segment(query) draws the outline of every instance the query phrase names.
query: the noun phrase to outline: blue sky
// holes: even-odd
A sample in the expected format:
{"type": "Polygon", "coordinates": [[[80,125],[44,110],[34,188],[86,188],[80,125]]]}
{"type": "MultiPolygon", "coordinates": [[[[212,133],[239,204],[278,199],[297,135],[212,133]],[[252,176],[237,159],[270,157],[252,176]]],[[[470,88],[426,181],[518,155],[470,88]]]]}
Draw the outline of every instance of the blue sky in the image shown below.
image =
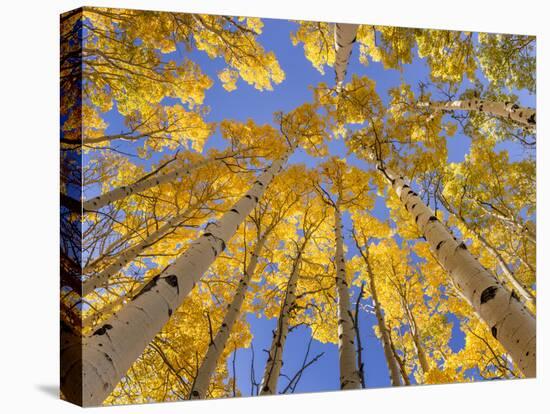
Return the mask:
{"type": "MultiPolygon", "coordinates": [[[[185,55],[200,65],[203,71],[216,81],[206,93],[205,103],[212,109],[205,119],[218,122],[227,119],[245,121],[251,117],[256,123],[272,123],[274,113],[278,111],[286,112],[312,99],[312,92],[308,87],[323,82],[334,85],[334,71],[328,67],[324,75],[318,72],[305,57],[301,46],[293,46],[289,34],[298,27],[296,23],[280,20],[264,19],[264,29],[259,39],[265,49],[274,51],[287,77],[282,83],[274,86],[274,91],[259,92],[239,79],[237,91],[226,92],[217,79],[217,74],[225,65],[221,59],[211,60],[205,53],[197,51],[187,52],[182,46],[166,57],[180,61],[185,55]]],[[[396,70],[384,70],[381,64],[373,62],[367,67],[359,63],[357,46],[355,46],[348,71],[348,81],[351,74],[364,75],[375,80],[380,97],[387,103],[387,89],[400,85],[403,78],[415,88],[419,82],[429,80],[428,70],[424,62],[415,57],[413,64],[405,65],[402,73],[396,70]]],[[[307,369],[296,391],[301,392],[339,390],[339,385],[337,345],[312,342],[310,358],[324,351],[323,358],[307,369]]],[[[381,387],[391,385],[380,341],[374,336],[373,326],[377,323],[374,315],[361,312],[360,324],[362,328],[363,354],[367,387],[381,387]]],[[[250,324],[254,339],[256,381],[261,381],[266,358],[265,349],[269,349],[275,321],[248,315],[247,319],[250,324]]],[[[291,377],[301,366],[310,336],[310,328],[300,327],[290,333],[285,347],[283,373],[291,377]]],[[[250,375],[251,349],[237,350],[237,384],[243,395],[250,395],[250,375]]],[[[449,162],[462,161],[469,148],[469,139],[459,133],[447,141],[449,162]]],[[[115,109],[106,114],[105,119],[110,123],[106,133],[117,133],[123,129],[122,118],[115,109]]],[[[456,351],[463,347],[464,337],[454,316],[449,316],[454,323],[451,347],[456,351]]],[[[289,163],[305,163],[309,166],[314,166],[322,160],[307,156],[299,149],[290,159],[289,163]]],[[[344,218],[345,231],[349,258],[357,253],[354,243],[349,240],[350,219],[347,214],[344,218]]],[[[342,141],[334,141],[329,144],[331,155],[346,156],[347,151],[342,141]]],[[[382,199],[378,199],[373,212],[376,217],[387,217],[387,210],[382,199]]],[[[207,144],[206,148],[222,145],[222,141],[217,131],[207,144]]],[[[524,105],[535,106],[534,97],[520,93],[520,100],[524,105]]],[[[519,156],[519,149],[510,144],[504,144],[503,148],[509,150],[513,157],[519,156]]],[[[116,144],[119,149],[131,152],[134,144],[116,144]]],[[[352,156],[348,158],[350,163],[363,167],[364,163],[352,156]]],[[[150,165],[158,160],[161,154],[143,162],[150,165]]],[[[287,381],[282,377],[279,384],[279,391],[286,385],[287,381]]],[[[227,362],[231,373],[231,356],[227,362]]],[[[353,302],[357,294],[355,288],[353,302]]]]}

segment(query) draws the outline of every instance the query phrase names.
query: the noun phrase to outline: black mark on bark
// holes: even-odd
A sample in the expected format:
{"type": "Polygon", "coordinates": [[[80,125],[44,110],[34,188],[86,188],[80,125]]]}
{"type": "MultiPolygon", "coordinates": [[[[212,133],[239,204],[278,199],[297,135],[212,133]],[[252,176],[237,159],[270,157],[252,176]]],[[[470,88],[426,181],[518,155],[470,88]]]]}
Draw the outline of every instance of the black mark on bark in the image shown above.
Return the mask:
{"type": "Polygon", "coordinates": [[[497,289],[499,289],[495,286],[491,286],[487,288],[481,293],[480,300],[480,304],[482,304],[486,303],[491,300],[496,296],[497,289]]]}
{"type": "Polygon", "coordinates": [[[156,286],[158,280],[160,275],[158,275],[154,277],[131,299],[134,300],[135,300],[140,296],[145,293],[149,291],[156,286]]]}
{"type": "Polygon", "coordinates": [[[105,324],[100,328],[96,330],[93,334],[94,335],[103,335],[109,330],[113,328],[112,325],[108,324],[105,324]]]}

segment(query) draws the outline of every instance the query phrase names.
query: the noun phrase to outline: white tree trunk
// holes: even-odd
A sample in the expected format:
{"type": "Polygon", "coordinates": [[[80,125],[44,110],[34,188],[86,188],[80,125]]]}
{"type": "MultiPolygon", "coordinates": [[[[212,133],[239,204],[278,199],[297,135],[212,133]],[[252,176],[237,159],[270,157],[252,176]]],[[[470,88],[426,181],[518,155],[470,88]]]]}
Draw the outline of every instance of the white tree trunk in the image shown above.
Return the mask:
{"type": "Polygon", "coordinates": [[[521,107],[511,102],[501,102],[478,99],[469,99],[465,100],[458,100],[447,102],[422,102],[418,103],[418,107],[424,107],[436,110],[453,111],[453,110],[476,111],[500,117],[509,119],[525,126],[532,127],[536,127],[536,110],[531,108],[521,107]]]}
{"type": "Polygon", "coordinates": [[[232,329],[241,312],[242,305],[251,279],[254,274],[257,264],[266,240],[267,234],[263,234],[257,242],[245,271],[240,280],[232,301],[228,306],[227,310],[222,323],[211,342],[198,370],[189,394],[189,399],[202,399],[207,397],[208,389],[211,378],[216,369],[218,361],[225,348],[232,329]]]}
{"type": "Polygon", "coordinates": [[[153,232],[138,243],[128,248],[119,254],[112,264],[108,266],[100,272],[92,275],[82,284],[82,296],[86,296],[97,288],[106,286],[110,278],[121,270],[129,263],[134,260],[137,256],[166,236],[170,231],[182,224],[195,208],[189,208],[169,220],[157,230],[153,232]]]}
{"type": "Polygon", "coordinates": [[[303,247],[302,247],[294,260],[291,274],[288,281],[284,299],[281,308],[276,329],[273,333],[273,337],[260,388],[260,395],[270,395],[277,392],[278,381],[283,363],[283,352],[286,340],[289,330],[290,313],[294,307],[296,298],[296,289],[301,263],[303,247]]]}
{"type": "Polygon", "coordinates": [[[99,196],[90,199],[83,202],[83,207],[84,211],[96,211],[105,206],[116,201],[123,199],[128,196],[142,192],[156,186],[167,183],[190,174],[191,172],[217,160],[217,158],[208,158],[193,164],[166,171],[162,170],[159,173],[147,178],[137,181],[131,185],[118,187],[111,190],[99,196]]]}
{"type": "Polygon", "coordinates": [[[401,386],[399,367],[391,348],[391,344],[389,336],[389,332],[384,319],[378,297],[374,273],[370,264],[369,253],[369,248],[367,244],[364,249],[364,250],[359,247],[359,243],[356,239],[358,249],[360,252],[365,262],[369,279],[369,287],[375,311],[375,313],[380,333],[384,353],[388,367],[392,386],[401,386]]]}
{"type": "Polygon", "coordinates": [[[359,25],[353,24],[335,23],[335,62],[334,67],[337,87],[341,88],[346,75],[349,58],[351,54],[353,45],[356,40],[356,36],[359,25]]]}
{"type": "Polygon", "coordinates": [[[335,256],[336,276],[336,283],[338,303],[338,342],[339,356],[340,378],[341,389],[357,389],[361,388],[361,381],[356,362],[355,337],[353,323],[350,311],[349,289],[346,272],[343,243],[343,236],[342,232],[343,228],[339,204],[337,203],[334,208],[335,220],[335,234],[336,252],[335,256]]]}
{"type": "MultiPolygon", "coordinates": [[[[217,222],[209,223],[204,232],[187,250],[162,272],[141,289],[138,294],[91,335],[83,339],[82,360],[82,371],[77,360],[61,373],[62,384],[72,384],[71,389],[81,389],[83,394],[83,405],[88,406],[99,405],[110,393],[154,337],[168,321],[174,310],[178,308],[215,259],[225,248],[226,244],[234,235],[238,227],[253,209],[273,179],[282,169],[288,158],[296,147],[294,143],[281,159],[277,160],[260,175],[246,194],[217,222]],[[81,387],[75,386],[81,380],[81,387]]],[[[61,352],[71,352],[70,348],[66,350],[62,347],[61,352]]]]}
{"type": "Polygon", "coordinates": [[[490,329],[492,334],[510,355],[521,372],[527,377],[534,377],[536,373],[536,320],[514,294],[500,284],[496,277],[480,264],[478,260],[470,253],[463,242],[459,243],[451,233],[435,216],[432,210],[428,207],[424,203],[402,178],[389,169],[377,158],[372,150],[365,148],[373,161],[375,161],[378,169],[390,182],[407,211],[412,214],[420,232],[430,245],[432,251],[442,266],[447,271],[456,287],[490,329]]]}

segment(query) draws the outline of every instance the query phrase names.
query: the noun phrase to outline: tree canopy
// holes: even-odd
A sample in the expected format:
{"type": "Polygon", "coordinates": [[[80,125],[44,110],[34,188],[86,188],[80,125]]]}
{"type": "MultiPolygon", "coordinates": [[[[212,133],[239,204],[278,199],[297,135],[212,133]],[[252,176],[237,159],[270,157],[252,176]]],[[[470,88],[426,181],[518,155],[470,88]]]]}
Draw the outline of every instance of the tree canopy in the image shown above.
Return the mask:
{"type": "Polygon", "coordinates": [[[65,398],[85,405],[122,404],[378,386],[445,383],[535,376],[535,316],[536,311],[535,38],[531,36],[404,28],[363,24],[351,27],[329,23],[85,7],[61,16],[61,251],[62,393],[65,398]],[[355,31],[350,56],[343,56],[342,30],[355,31]],[[344,81],[335,82],[335,72],[344,61],[344,81]]]}

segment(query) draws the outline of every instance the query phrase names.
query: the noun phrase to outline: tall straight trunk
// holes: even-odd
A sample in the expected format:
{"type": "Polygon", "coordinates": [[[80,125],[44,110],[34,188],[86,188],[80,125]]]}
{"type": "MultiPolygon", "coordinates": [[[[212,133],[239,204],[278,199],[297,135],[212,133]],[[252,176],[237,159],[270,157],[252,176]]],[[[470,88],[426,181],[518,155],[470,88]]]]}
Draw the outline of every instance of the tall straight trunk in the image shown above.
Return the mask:
{"type": "Polygon", "coordinates": [[[335,62],[334,67],[337,87],[340,89],[345,78],[347,70],[348,61],[352,51],[353,44],[356,40],[356,36],[359,25],[353,24],[335,23],[335,62]]]}
{"type": "Polygon", "coordinates": [[[501,102],[479,99],[458,100],[447,102],[420,102],[417,106],[428,108],[434,110],[455,111],[453,110],[475,111],[509,119],[524,126],[531,127],[536,127],[536,110],[531,108],[521,107],[511,102],[501,102]]]}
{"type": "Polygon", "coordinates": [[[296,298],[295,292],[301,264],[302,260],[302,253],[304,245],[298,252],[297,256],[294,260],[292,270],[287,285],[284,300],[281,307],[276,330],[273,333],[273,337],[266,364],[262,381],[260,387],[260,395],[270,395],[276,393],[278,381],[283,363],[283,352],[286,340],[289,330],[290,313],[294,307],[296,298]]]}
{"type": "Polygon", "coordinates": [[[159,241],[174,229],[181,225],[195,208],[189,208],[181,213],[170,219],[158,229],[134,245],[121,252],[111,265],[107,266],[104,270],[91,276],[82,284],[82,297],[90,293],[95,289],[106,286],[110,278],[121,270],[129,263],[134,260],[137,256],[159,241]]]}
{"type": "Polygon", "coordinates": [[[123,199],[133,194],[139,193],[159,185],[167,183],[190,174],[194,171],[219,159],[218,158],[208,158],[190,165],[188,165],[167,171],[163,170],[151,176],[147,175],[143,178],[130,185],[117,187],[99,196],[90,199],[83,202],[83,207],[84,211],[96,211],[105,206],[116,201],[123,199]]]}
{"type": "Polygon", "coordinates": [[[426,355],[424,348],[420,339],[420,334],[418,326],[413,314],[409,308],[404,298],[402,296],[401,304],[407,320],[409,324],[410,332],[421,370],[424,375],[427,374],[430,368],[426,355]]]}
{"type": "Polygon", "coordinates": [[[536,373],[536,320],[514,294],[500,284],[496,277],[480,264],[478,260],[469,252],[463,242],[459,243],[451,233],[437,218],[432,211],[405,182],[402,178],[386,167],[382,161],[378,159],[372,150],[365,148],[379,170],[391,184],[405,208],[414,218],[420,232],[429,244],[433,253],[450,276],[454,284],[489,328],[492,334],[510,355],[521,372],[527,377],[534,377],[536,373]]]}
{"type": "Polygon", "coordinates": [[[534,244],[536,244],[536,227],[530,222],[524,222],[520,219],[504,213],[499,209],[489,203],[476,200],[476,201],[480,208],[493,217],[494,217],[501,221],[503,224],[522,235],[523,235],[530,241],[534,244]]]}
{"type": "Polygon", "coordinates": [[[511,268],[498,251],[479,231],[475,229],[444,200],[441,200],[447,210],[461,222],[468,230],[472,232],[486,250],[494,257],[502,271],[505,278],[524,300],[534,305],[536,304],[536,299],[534,295],[517,280],[511,268]]]}
{"type": "Polygon", "coordinates": [[[189,399],[201,399],[207,397],[207,393],[211,378],[216,368],[219,359],[225,348],[232,329],[234,325],[241,313],[242,304],[243,304],[250,281],[255,272],[258,261],[266,241],[267,235],[264,233],[257,242],[248,264],[243,275],[240,279],[232,301],[228,306],[223,321],[215,335],[211,340],[205,355],[198,370],[189,394],[189,399]]]}
{"type": "Polygon", "coordinates": [[[339,356],[340,378],[341,389],[357,389],[361,388],[361,380],[357,365],[355,352],[354,325],[351,316],[349,293],[350,295],[347,279],[343,246],[344,242],[342,233],[343,227],[339,202],[337,202],[334,209],[335,221],[335,233],[336,253],[335,257],[336,269],[336,283],[338,303],[338,342],[339,356]]]}
{"type": "MultiPolygon", "coordinates": [[[[234,235],[237,229],[256,205],[273,179],[282,169],[288,158],[297,146],[295,142],[282,157],[277,160],[260,175],[246,194],[217,222],[209,223],[204,232],[185,252],[140,290],[137,295],[118,312],[110,318],[90,336],[83,339],[83,358],[66,365],[66,369],[61,372],[61,386],[65,395],[76,395],[83,393],[83,404],[87,406],[98,405],[108,396],[123,376],[155,336],[168,321],[174,310],[178,308],[215,259],[225,248],[226,244],[234,235]]],[[[65,349],[62,342],[62,354],[71,355],[69,343],[65,349]]]]}
{"type": "Polygon", "coordinates": [[[375,276],[370,263],[369,252],[369,246],[366,244],[364,249],[361,248],[357,239],[354,234],[356,245],[366,265],[368,278],[369,278],[369,287],[372,299],[378,326],[380,333],[383,349],[389,372],[392,386],[401,386],[399,367],[395,357],[392,351],[391,346],[388,328],[387,328],[380,303],[377,294],[375,276]]]}

